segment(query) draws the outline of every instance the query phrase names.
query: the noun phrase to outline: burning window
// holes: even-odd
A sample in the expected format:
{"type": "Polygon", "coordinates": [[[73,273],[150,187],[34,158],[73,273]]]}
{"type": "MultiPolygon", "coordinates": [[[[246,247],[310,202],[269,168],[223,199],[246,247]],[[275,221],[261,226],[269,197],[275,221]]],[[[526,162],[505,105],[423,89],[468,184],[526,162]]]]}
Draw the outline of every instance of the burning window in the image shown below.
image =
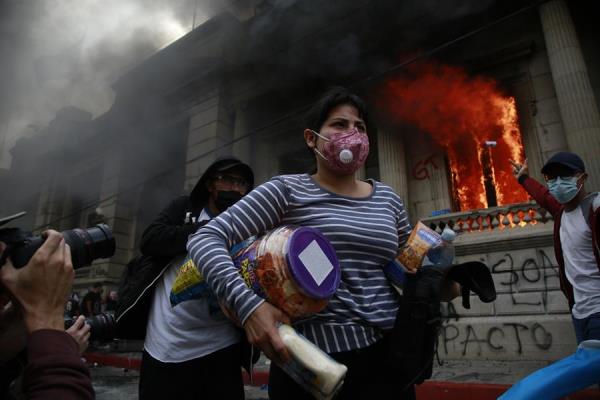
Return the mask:
{"type": "Polygon", "coordinates": [[[494,79],[479,76],[471,77],[461,68],[443,65],[421,65],[412,68],[406,75],[386,82],[383,89],[382,106],[399,122],[413,126],[427,133],[447,151],[454,204],[460,211],[524,202],[528,200],[527,194],[516,182],[512,174],[509,159],[521,162],[525,159],[514,98],[504,94],[494,79]]]}

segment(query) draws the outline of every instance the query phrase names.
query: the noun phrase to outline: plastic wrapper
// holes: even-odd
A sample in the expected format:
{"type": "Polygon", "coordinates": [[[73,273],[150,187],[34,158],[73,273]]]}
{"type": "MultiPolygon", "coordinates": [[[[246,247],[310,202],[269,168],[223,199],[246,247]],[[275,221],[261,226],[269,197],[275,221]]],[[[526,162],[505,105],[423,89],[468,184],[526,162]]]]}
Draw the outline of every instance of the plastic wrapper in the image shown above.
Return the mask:
{"type": "Polygon", "coordinates": [[[207,283],[205,282],[201,273],[188,255],[185,258],[181,266],[180,266],[169,297],[171,305],[174,306],[186,300],[196,299],[208,294],[209,289],[207,283]]]}
{"type": "Polygon", "coordinates": [[[293,379],[319,400],[325,400],[332,399],[335,395],[342,387],[347,370],[346,366],[336,361],[288,325],[283,324],[279,326],[279,334],[291,356],[291,360],[279,366],[293,379]]]}
{"type": "MultiPolygon", "coordinates": [[[[172,307],[184,301],[205,297],[210,299],[211,311],[218,309],[218,304],[213,294],[199,269],[198,269],[188,254],[186,256],[178,270],[175,281],[172,286],[169,298],[172,307]]],[[[230,253],[235,253],[241,248],[243,248],[254,241],[254,237],[239,243],[231,248],[230,253]]]]}
{"type": "Polygon", "coordinates": [[[406,268],[412,271],[416,271],[422,264],[423,259],[430,249],[441,244],[442,240],[441,236],[436,232],[426,226],[422,223],[418,222],[412,231],[406,243],[402,247],[397,255],[396,260],[406,268]]]}

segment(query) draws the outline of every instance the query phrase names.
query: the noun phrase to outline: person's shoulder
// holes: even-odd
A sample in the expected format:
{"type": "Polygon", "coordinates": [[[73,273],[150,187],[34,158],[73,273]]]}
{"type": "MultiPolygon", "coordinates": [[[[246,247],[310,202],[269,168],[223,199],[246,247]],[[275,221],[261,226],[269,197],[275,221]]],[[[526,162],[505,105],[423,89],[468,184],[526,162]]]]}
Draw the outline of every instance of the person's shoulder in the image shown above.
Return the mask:
{"type": "Polygon", "coordinates": [[[378,181],[372,179],[371,181],[375,189],[375,196],[378,200],[378,201],[387,203],[394,208],[397,213],[405,212],[405,207],[403,199],[398,195],[392,187],[388,185],[378,181]]]}
{"type": "Polygon", "coordinates": [[[378,194],[386,196],[398,201],[402,201],[400,197],[391,186],[388,185],[379,181],[373,179],[369,179],[372,183],[378,194]]]}
{"type": "Polygon", "coordinates": [[[306,182],[310,180],[309,175],[305,173],[303,174],[287,174],[275,176],[271,178],[271,181],[276,181],[284,183],[291,183],[296,184],[302,182],[306,182]]]}
{"type": "Polygon", "coordinates": [[[169,203],[170,207],[186,207],[190,202],[190,196],[186,195],[182,195],[175,198],[169,203]]]}
{"type": "Polygon", "coordinates": [[[593,199],[592,204],[592,208],[593,212],[600,212],[600,192],[595,192],[595,196],[593,199]]]}
{"type": "Polygon", "coordinates": [[[294,191],[302,188],[311,185],[311,179],[308,174],[286,174],[272,177],[267,183],[268,184],[277,186],[285,189],[290,191],[294,191]]]}

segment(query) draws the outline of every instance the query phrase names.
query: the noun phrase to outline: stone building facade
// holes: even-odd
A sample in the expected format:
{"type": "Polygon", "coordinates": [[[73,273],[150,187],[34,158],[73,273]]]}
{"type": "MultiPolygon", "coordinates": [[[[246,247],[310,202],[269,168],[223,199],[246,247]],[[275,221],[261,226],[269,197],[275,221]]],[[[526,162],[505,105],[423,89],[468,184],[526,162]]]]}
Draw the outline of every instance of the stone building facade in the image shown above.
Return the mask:
{"type": "MultiPolygon", "coordinates": [[[[255,170],[258,184],[277,174],[309,171],[312,161],[302,139],[303,112],[325,87],[335,84],[347,85],[368,98],[398,62],[398,54],[409,54],[416,49],[438,49],[432,57],[496,79],[515,97],[524,149],[533,175],[537,177],[544,160],[559,149],[578,152],[586,160],[590,177],[588,190],[600,190],[600,123],[598,101],[600,97],[600,59],[594,47],[598,33],[582,2],[552,0],[541,4],[530,2],[494,2],[489,8],[442,18],[432,10],[396,1],[335,3],[306,0],[287,7],[266,7],[249,19],[241,20],[228,13],[217,16],[123,75],[114,85],[116,99],[111,111],[93,120],[81,110],[67,110],[36,137],[19,141],[12,151],[14,162],[7,178],[15,191],[5,195],[5,210],[21,208],[29,210],[28,228],[58,227],[63,229],[86,225],[98,207],[117,238],[116,256],[77,271],[77,287],[84,288],[97,281],[113,287],[118,281],[125,263],[135,255],[142,230],[170,199],[191,189],[207,166],[221,155],[233,155],[249,163],[255,170]],[[438,46],[455,38],[463,38],[445,47],[438,46]]],[[[473,298],[471,310],[463,310],[457,300],[446,308],[448,318],[439,344],[441,358],[537,359],[552,360],[573,352],[575,345],[568,308],[559,289],[552,243],[552,220],[531,203],[489,209],[455,212],[431,218],[432,211],[453,208],[444,153],[426,134],[391,122],[378,114],[379,122],[370,130],[372,151],[362,175],[389,183],[403,198],[413,222],[421,219],[439,229],[448,222],[462,233],[457,240],[458,259],[482,259],[490,266],[500,295],[494,304],[482,304],[473,298]],[[525,212],[523,227],[507,221],[508,213],[525,212]],[[484,230],[472,224],[481,215],[492,216],[484,230]],[[416,168],[427,168],[426,180],[415,174],[416,168]]]]}

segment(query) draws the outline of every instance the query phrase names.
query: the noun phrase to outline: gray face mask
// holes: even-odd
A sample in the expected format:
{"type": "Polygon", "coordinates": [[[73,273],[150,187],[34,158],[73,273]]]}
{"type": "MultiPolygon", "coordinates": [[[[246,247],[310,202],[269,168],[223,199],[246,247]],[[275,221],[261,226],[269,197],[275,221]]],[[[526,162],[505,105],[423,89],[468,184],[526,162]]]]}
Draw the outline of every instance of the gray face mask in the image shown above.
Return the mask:
{"type": "Polygon", "coordinates": [[[577,182],[580,177],[574,176],[564,178],[558,177],[554,179],[548,180],[547,184],[550,192],[557,201],[562,204],[566,204],[567,203],[577,196],[582,186],[578,186],[577,182]]]}

